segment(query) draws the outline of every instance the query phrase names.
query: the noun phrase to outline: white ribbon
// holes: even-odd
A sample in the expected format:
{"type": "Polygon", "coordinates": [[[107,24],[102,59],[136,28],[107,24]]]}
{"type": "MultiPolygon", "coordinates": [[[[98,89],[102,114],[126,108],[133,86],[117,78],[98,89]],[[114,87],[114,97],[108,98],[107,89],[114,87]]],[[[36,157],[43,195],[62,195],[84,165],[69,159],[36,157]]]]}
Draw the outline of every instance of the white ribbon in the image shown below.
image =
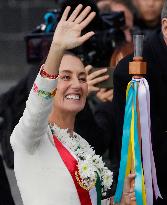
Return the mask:
{"type": "Polygon", "coordinates": [[[147,79],[142,78],[139,80],[138,97],[139,105],[140,117],[141,133],[142,143],[142,147],[143,165],[145,182],[146,192],[147,205],[152,205],[153,203],[153,186],[155,194],[157,200],[158,196],[162,198],[159,189],[157,182],[156,171],[153,153],[152,149],[151,134],[151,129],[150,110],[150,99],[149,86],[146,80],[147,79]]]}

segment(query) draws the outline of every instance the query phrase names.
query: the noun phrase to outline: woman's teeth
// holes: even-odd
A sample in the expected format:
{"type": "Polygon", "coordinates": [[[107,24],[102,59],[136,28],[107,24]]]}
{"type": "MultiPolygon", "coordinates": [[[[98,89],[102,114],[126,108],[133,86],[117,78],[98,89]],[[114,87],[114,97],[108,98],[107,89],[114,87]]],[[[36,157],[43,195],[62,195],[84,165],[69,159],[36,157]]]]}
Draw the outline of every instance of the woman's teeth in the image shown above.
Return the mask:
{"type": "Polygon", "coordinates": [[[64,98],[69,99],[76,100],[80,100],[80,95],[68,95],[64,98]]]}

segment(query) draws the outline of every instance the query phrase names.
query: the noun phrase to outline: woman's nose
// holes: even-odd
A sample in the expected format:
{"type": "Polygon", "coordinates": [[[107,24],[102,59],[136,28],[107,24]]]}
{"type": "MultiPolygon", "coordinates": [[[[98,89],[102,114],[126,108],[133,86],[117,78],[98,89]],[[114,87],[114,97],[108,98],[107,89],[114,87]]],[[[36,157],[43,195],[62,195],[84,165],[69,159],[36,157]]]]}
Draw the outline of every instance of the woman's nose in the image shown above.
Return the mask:
{"type": "Polygon", "coordinates": [[[72,82],[72,87],[75,88],[80,88],[81,86],[81,84],[78,78],[75,78],[72,82]]]}

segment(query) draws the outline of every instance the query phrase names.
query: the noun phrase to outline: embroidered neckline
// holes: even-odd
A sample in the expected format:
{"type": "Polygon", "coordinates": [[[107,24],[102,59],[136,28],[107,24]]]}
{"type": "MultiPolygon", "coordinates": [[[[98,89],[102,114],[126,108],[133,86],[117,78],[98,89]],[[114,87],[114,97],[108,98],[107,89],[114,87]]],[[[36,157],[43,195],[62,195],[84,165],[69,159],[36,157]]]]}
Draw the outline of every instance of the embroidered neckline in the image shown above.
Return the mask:
{"type": "Polygon", "coordinates": [[[52,134],[54,134],[65,147],[74,155],[78,162],[78,167],[79,173],[81,180],[81,182],[85,188],[86,189],[92,188],[95,186],[97,178],[97,174],[99,175],[101,183],[102,189],[102,194],[105,195],[107,190],[110,189],[113,181],[113,174],[105,165],[100,156],[95,154],[95,152],[88,142],[79,135],[77,133],[73,132],[73,136],[71,137],[69,131],[68,133],[68,128],[66,129],[62,129],[55,124],[49,124],[52,134]]]}

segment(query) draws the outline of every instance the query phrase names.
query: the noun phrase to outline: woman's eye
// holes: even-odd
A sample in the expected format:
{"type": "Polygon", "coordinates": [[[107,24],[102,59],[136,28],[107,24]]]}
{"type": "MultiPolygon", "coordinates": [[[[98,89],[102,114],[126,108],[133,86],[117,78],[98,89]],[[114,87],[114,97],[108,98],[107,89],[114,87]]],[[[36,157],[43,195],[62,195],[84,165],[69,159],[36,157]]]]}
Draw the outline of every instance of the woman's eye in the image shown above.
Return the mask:
{"type": "Polygon", "coordinates": [[[66,75],[64,76],[63,76],[60,78],[66,81],[70,80],[70,76],[66,75]]]}
{"type": "Polygon", "coordinates": [[[83,77],[78,79],[80,80],[78,81],[82,82],[86,82],[87,81],[86,77],[83,77]]]}

